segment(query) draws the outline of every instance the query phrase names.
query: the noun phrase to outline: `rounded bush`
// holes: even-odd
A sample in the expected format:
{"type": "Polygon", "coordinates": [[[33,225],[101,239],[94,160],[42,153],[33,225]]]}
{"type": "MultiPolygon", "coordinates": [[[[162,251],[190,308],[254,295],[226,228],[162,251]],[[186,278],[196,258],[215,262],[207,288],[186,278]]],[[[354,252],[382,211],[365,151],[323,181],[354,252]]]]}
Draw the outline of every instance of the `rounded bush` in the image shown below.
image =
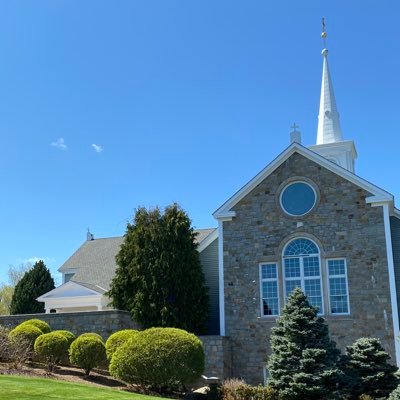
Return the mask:
{"type": "Polygon", "coordinates": [[[26,343],[32,351],[33,350],[36,339],[44,333],[40,329],[33,325],[25,324],[21,324],[9,332],[9,339],[15,343],[26,343]]]}
{"type": "Polygon", "coordinates": [[[129,329],[124,329],[126,330],[121,330],[116,332],[110,336],[107,340],[105,345],[107,358],[110,361],[113,355],[117,349],[118,348],[139,333],[137,330],[129,329]]]}
{"type": "Polygon", "coordinates": [[[71,363],[79,366],[84,370],[86,375],[89,375],[91,370],[96,367],[100,365],[106,358],[105,347],[103,341],[96,337],[85,334],[80,336],[72,343],[69,351],[70,359],[71,363]]]}
{"type": "Polygon", "coordinates": [[[86,332],[88,333],[84,333],[79,336],[80,337],[94,337],[100,340],[104,343],[104,341],[102,337],[98,334],[93,332],[86,332]]]}
{"type": "Polygon", "coordinates": [[[19,325],[18,326],[32,325],[38,328],[43,332],[41,333],[47,333],[51,332],[51,328],[50,328],[49,324],[41,320],[37,319],[31,319],[26,321],[25,321],[19,325]]]}
{"type": "Polygon", "coordinates": [[[56,330],[52,332],[55,333],[57,333],[62,335],[67,339],[68,343],[68,348],[76,338],[76,336],[71,332],[67,330],[56,330]]]}
{"type": "Polygon", "coordinates": [[[200,377],[204,369],[204,353],[201,341],[194,335],[182,330],[174,328],[152,328],[140,332],[116,350],[110,364],[110,374],[129,383],[147,384],[157,388],[169,387],[171,388],[193,382],[200,377]]]}
{"type": "Polygon", "coordinates": [[[43,334],[37,338],[34,344],[34,349],[37,355],[44,359],[47,363],[49,370],[61,360],[65,355],[68,351],[69,345],[67,338],[63,335],[59,333],[55,332],[51,332],[46,334],[43,334]]]}

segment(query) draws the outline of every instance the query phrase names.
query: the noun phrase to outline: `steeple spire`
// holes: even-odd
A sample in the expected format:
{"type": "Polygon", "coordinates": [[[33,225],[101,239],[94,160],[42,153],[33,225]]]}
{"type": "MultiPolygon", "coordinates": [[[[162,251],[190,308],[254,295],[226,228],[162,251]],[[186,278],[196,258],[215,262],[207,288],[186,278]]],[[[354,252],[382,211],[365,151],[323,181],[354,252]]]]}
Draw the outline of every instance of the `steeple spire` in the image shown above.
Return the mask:
{"type": "MultiPolygon", "coordinates": [[[[319,115],[318,118],[317,145],[339,142],[343,140],[340,124],[339,115],[336,104],[333,87],[328,64],[328,51],[325,47],[321,53],[323,57],[323,67],[321,91],[319,115]]],[[[327,34],[325,30],[325,22],[323,17],[322,22],[322,32],[321,36],[325,45],[327,34]]]]}
{"type": "Polygon", "coordinates": [[[327,34],[325,30],[325,22],[323,17],[322,22],[322,32],[321,36],[323,40],[324,48],[322,51],[323,61],[323,68],[320,105],[318,120],[317,143],[309,148],[329,160],[354,173],[354,166],[357,155],[356,149],[353,141],[349,140],[343,141],[339,118],[331,79],[328,64],[328,51],[326,48],[326,42],[327,34]]]}

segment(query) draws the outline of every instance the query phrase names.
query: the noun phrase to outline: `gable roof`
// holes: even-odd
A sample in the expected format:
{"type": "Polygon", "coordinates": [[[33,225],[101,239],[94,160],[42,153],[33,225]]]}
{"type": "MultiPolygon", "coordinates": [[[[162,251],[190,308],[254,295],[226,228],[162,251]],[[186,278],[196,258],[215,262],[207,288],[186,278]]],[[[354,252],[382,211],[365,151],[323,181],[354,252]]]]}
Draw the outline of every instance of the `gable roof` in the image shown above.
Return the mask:
{"type": "MultiPolygon", "coordinates": [[[[70,281],[77,283],[99,293],[104,293],[109,290],[111,281],[115,274],[116,266],[115,258],[124,240],[123,236],[119,237],[103,238],[85,241],[81,246],[57,271],[64,273],[73,272],[75,273],[70,281]]],[[[196,241],[199,245],[199,251],[201,243],[207,239],[213,232],[217,231],[215,227],[208,229],[204,229],[194,230],[197,234],[196,241]]]]}
{"type": "Polygon", "coordinates": [[[236,215],[232,208],[281,165],[286,160],[295,153],[297,153],[305,157],[358,186],[372,194],[365,200],[370,203],[379,203],[386,202],[393,203],[393,197],[390,193],[367,181],[344,168],[296,142],[289,146],[269,164],[212,214],[217,219],[231,219],[236,215]]]}
{"type": "Polygon", "coordinates": [[[38,297],[36,300],[41,301],[45,301],[45,299],[56,298],[60,298],[92,296],[98,296],[104,294],[105,292],[99,288],[91,284],[92,287],[88,287],[88,285],[76,282],[70,281],[65,283],[50,291],[38,297]]]}
{"type": "Polygon", "coordinates": [[[110,238],[104,238],[85,241],[79,249],[59,268],[59,272],[77,271],[70,281],[93,285],[104,289],[104,292],[108,290],[112,279],[115,274],[116,265],[115,258],[123,242],[123,237],[114,237],[110,238]]]}

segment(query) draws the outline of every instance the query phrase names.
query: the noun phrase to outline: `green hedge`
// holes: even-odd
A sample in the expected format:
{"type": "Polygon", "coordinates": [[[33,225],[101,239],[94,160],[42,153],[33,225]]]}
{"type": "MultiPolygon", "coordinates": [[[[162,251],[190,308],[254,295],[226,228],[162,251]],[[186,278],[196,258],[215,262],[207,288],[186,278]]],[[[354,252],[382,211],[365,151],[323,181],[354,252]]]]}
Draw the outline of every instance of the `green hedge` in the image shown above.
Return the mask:
{"type": "Polygon", "coordinates": [[[103,338],[98,334],[93,332],[86,332],[88,333],[84,333],[79,336],[80,337],[93,337],[98,339],[102,341],[103,342],[104,342],[103,338]]]}
{"type": "Polygon", "coordinates": [[[182,330],[174,328],[153,328],[140,332],[123,345],[117,349],[110,363],[110,374],[127,382],[150,385],[158,390],[167,387],[171,388],[196,381],[201,375],[204,369],[204,353],[201,341],[194,335],[182,330]]]}
{"type": "Polygon", "coordinates": [[[70,359],[71,363],[79,366],[84,370],[86,375],[89,375],[91,370],[96,367],[100,365],[106,359],[105,346],[102,340],[93,335],[84,334],[75,339],[71,346],[69,351],[70,359]]]}
{"type": "Polygon", "coordinates": [[[107,359],[110,361],[116,350],[130,339],[137,335],[138,331],[137,330],[129,329],[124,329],[126,330],[121,330],[116,332],[109,337],[105,343],[107,359]]]}
{"type": "Polygon", "coordinates": [[[62,334],[55,332],[51,332],[46,334],[43,334],[37,338],[34,345],[34,349],[37,355],[46,361],[49,371],[53,370],[54,366],[59,363],[62,358],[66,355],[68,351],[69,345],[67,338],[62,334]]]}
{"type": "Polygon", "coordinates": [[[42,331],[42,333],[47,333],[51,332],[51,329],[49,325],[45,322],[41,320],[37,319],[32,319],[25,321],[17,326],[20,326],[31,325],[36,327],[42,331]]]}
{"type": "Polygon", "coordinates": [[[76,336],[71,332],[67,330],[56,330],[52,332],[55,333],[57,333],[62,335],[67,339],[68,343],[68,349],[72,343],[76,338],[76,336]]]}
{"type": "Polygon", "coordinates": [[[9,333],[9,337],[12,342],[21,344],[26,343],[32,351],[34,348],[34,344],[37,338],[43,334],[43,333],[40,329],[33,325],[25,324],[21,324],[15,328],[9,333]]]}

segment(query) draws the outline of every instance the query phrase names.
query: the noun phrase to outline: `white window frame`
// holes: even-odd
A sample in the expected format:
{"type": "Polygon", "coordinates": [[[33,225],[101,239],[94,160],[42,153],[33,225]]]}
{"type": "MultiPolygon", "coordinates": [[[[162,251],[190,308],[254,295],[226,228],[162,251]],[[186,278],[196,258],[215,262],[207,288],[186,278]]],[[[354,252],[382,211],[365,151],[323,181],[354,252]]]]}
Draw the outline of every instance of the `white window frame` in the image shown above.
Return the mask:
{"type": "Polygon", "coordinates": [[[314,241],[306,237],[296,237],[289,241],[284,247],[282,254],[282,261],[283,289],[284,293],[283,293],[285,304],[287,300],[286,291],[286,281],[300,280],[301,287],[302,291],[306,294],[305,289],[305,281],[310,280],[317,279],[317,277],[304,277],[304,257],[318,257],[319,265],[319,277],[321,293],[321,310],[319,310],[318,315],[325,315],[324,292],[322,274],[322,268],[321,257],[319,247],[314,241]],[[285,256],[285,252],[288,245],[298,239],[303,239],[311,241],[316,246],[319,251],[318,253],[312,254],[293,256],[285,256]],[[291,258],[299,258],[300,262],[300,277],[286,277],[285,259],[289,259],[291,258]]]}
{"type": "Polygon", "coordinates": [[[350,315],[351,313],[350,305],[350,301],[348,285],[348,281],[347,262],[346,258],[342,257],[338,257],[334,258],[330,258],[326,259],[326,272],[327,280],[328,294],[329,314],[334,316],[337,315],[350,315]],[[344,276],[346,283],[346,292],[347,300],[348,312],[346,313],[333,313],[331,310],[331,304],[330,283],[330,278],[343,278],[344,276]],[[345,274],[335,275],[330,275],[329,270],[329,261],[334,261],[337,260],[344,261],[345,274]]]}
{"type": "Polygon", "coordinates": [[[306,215],[312,211],[315,207],[317,203],[318,199],[317,193],[314,187],[310,183],[303,180],[297,180],[289,183],[282,189],[280,194],[279,197],[280,206],[283,211],[288,215],[294,217],[301,217],[306,215]],[[302,214],[293,214],[286,210],[286,209],[283,204],[282,198],[284,193],[286,189],[293,185],[299,183],[304,184],[311,188],[313,192],[314,196],[314,201],[312,207],[304,213],[302,214]]]}
{"type": "Polygon", "coordinates": [[[279,316],[280,314],[280,303],[279,278],[279,274],[278,263],[276,262],[265,262],[259,264],[259,270],[260,292],[260,307],[261,317],[266,318],[275,318],[279,316]],[[278,313],[273,315],[264,315],[263,293],[263,282],[276,282],[277,291],[278,307],[278,313]],[[265,265],[274,265],[276,269],[276,278],[267,278],[263,279],[262,276],[262,267],[265,265]]]}

